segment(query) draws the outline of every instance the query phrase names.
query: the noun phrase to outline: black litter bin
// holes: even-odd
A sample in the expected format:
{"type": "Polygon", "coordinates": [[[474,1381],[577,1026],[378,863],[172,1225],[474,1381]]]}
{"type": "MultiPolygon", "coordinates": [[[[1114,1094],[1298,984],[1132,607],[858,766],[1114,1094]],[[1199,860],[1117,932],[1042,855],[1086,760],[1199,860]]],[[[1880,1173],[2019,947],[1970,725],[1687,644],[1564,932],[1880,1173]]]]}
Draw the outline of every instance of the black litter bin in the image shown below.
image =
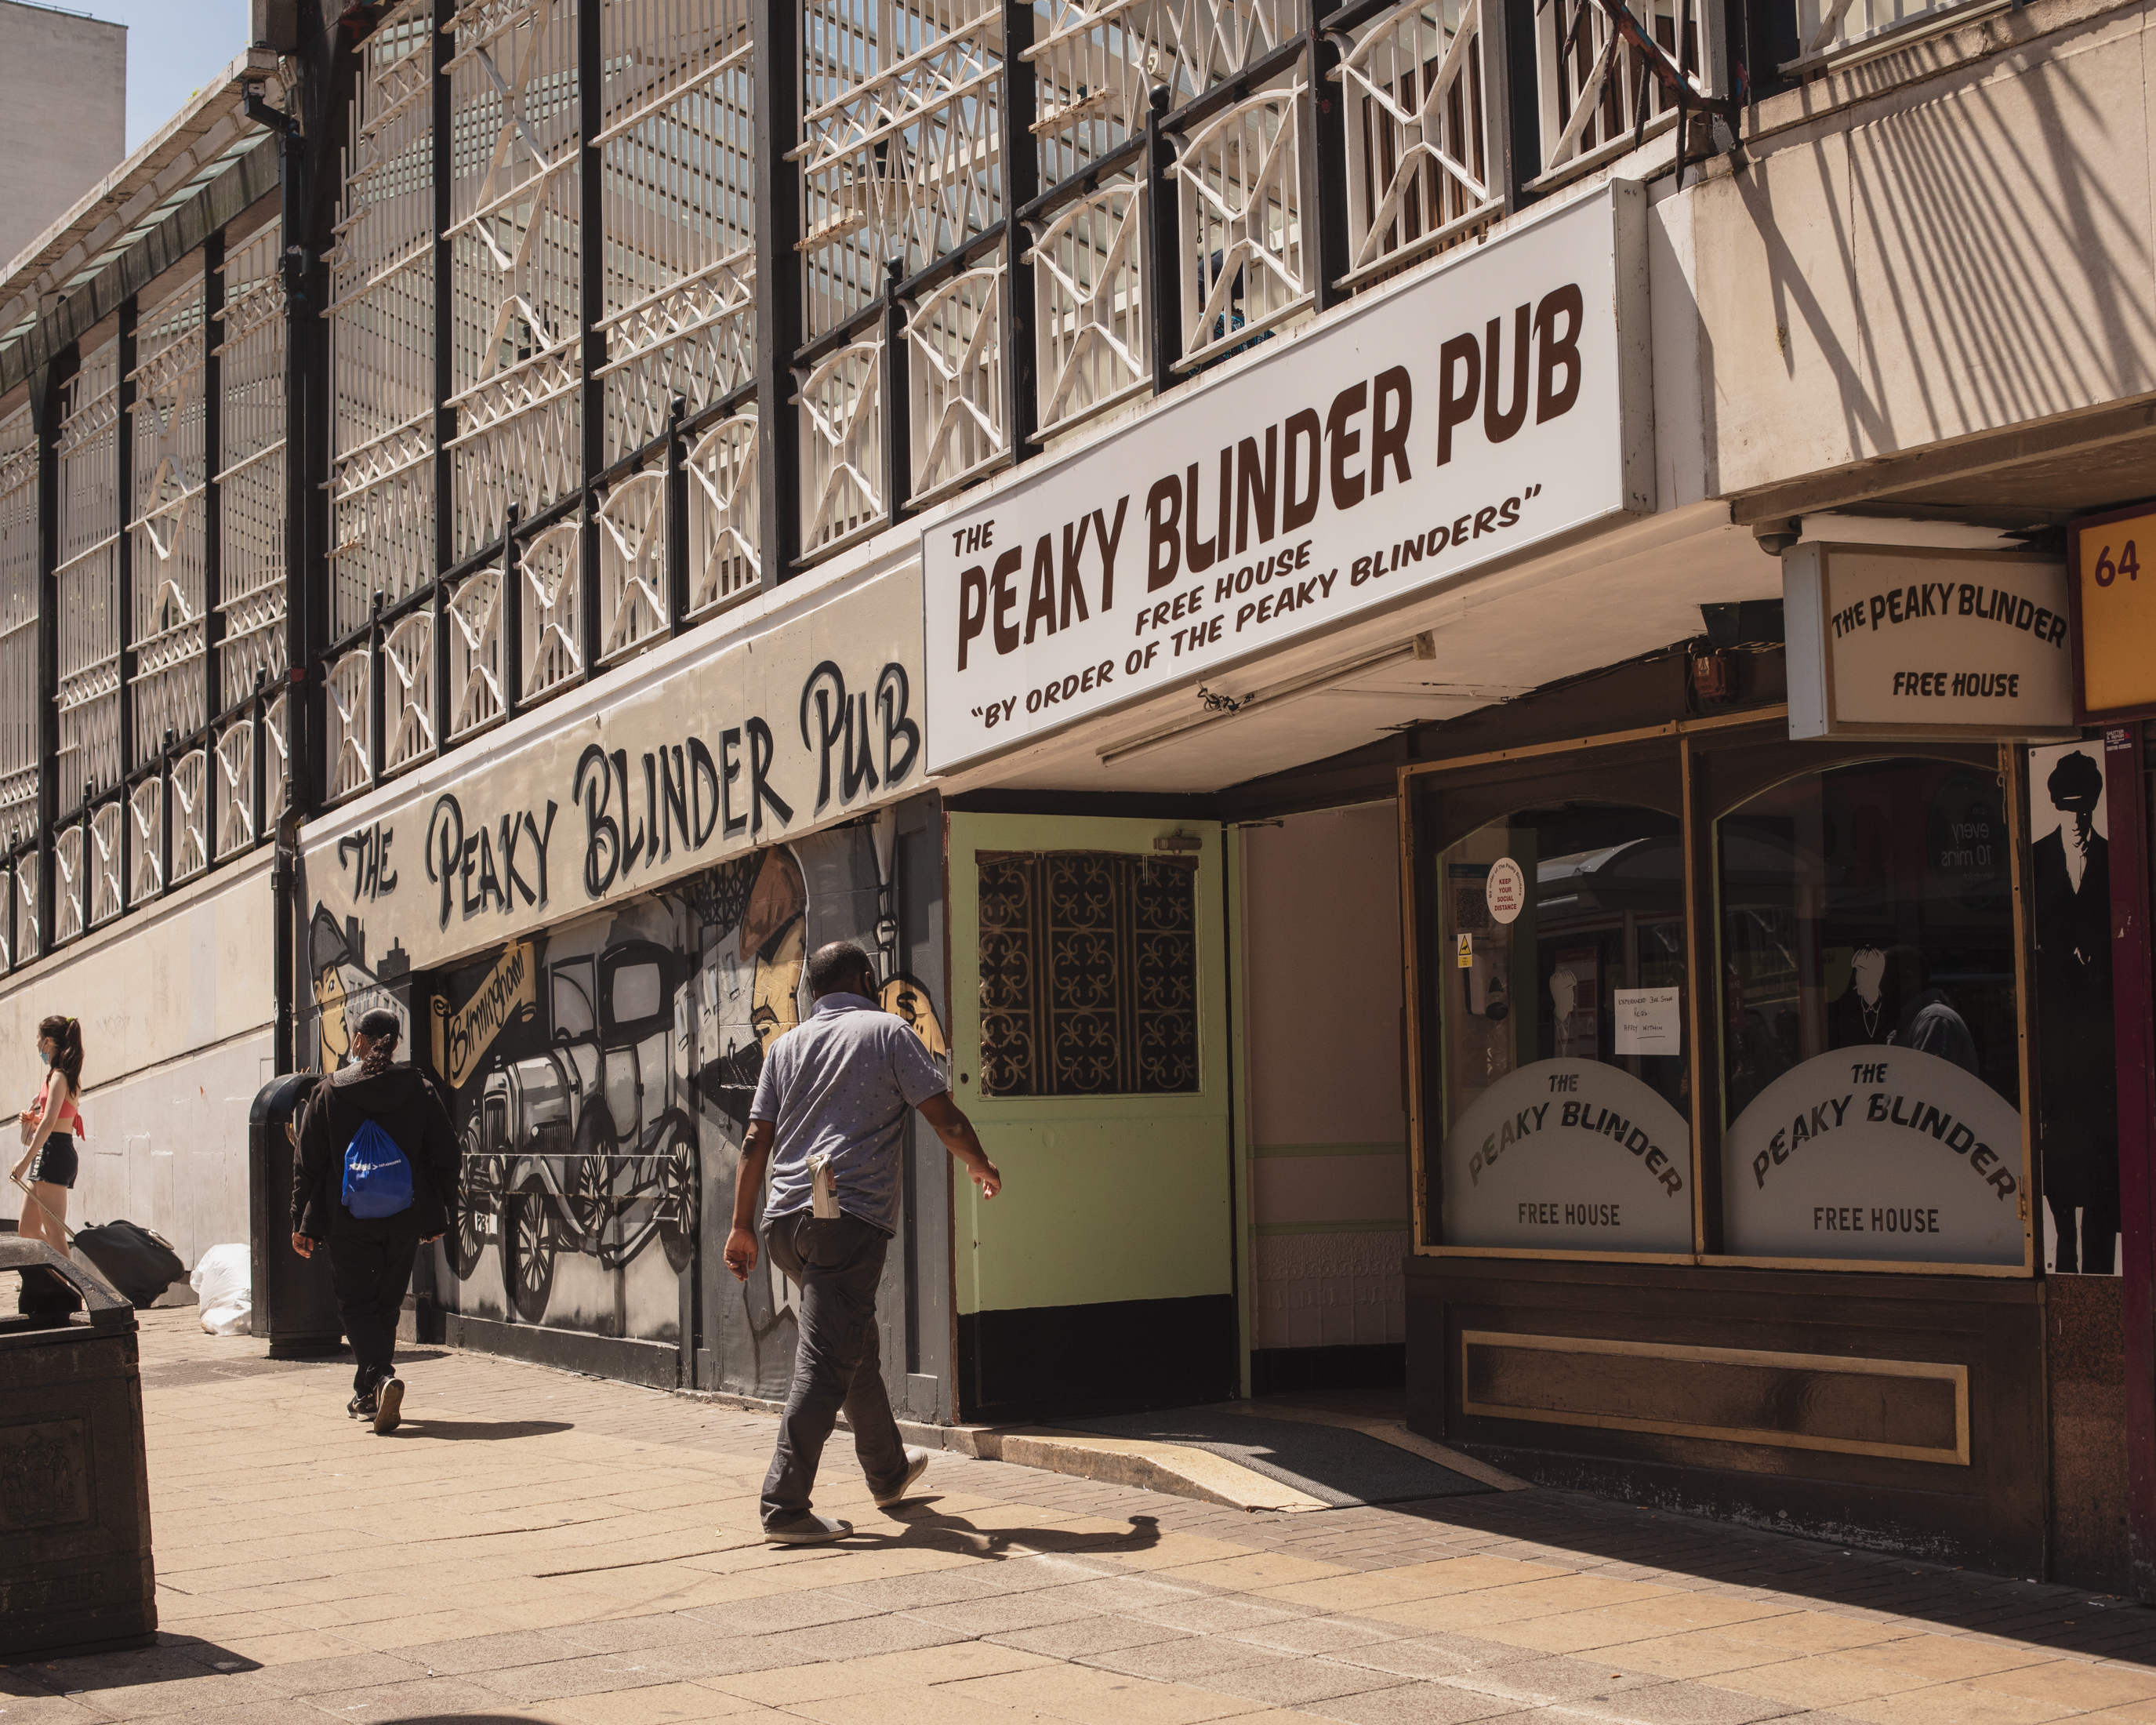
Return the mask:
{"type": "Polygon", "coordinates": [[[44,1242],[9,1235],[0,1238],[0,1662],[153,1644],[157,1621],[136,1316],[131,1305],[90,1269],[63,1258],[44,1242]],[[14,1312],[17,1276],[28,1315],[14,1312]]]}
{"type": "Polygon", "coordinates": [[[249,1116],[252,1334],[267,1339],[269,1358],[305,1358],[338,1352],[343,1343],[326,1250],[304,1260],[291,1249],[291,1203],[295,1153],[292,1137],[300,1114],[321,1076],[312,1072],[277,1077],[259,1091],[249,1116]]]}

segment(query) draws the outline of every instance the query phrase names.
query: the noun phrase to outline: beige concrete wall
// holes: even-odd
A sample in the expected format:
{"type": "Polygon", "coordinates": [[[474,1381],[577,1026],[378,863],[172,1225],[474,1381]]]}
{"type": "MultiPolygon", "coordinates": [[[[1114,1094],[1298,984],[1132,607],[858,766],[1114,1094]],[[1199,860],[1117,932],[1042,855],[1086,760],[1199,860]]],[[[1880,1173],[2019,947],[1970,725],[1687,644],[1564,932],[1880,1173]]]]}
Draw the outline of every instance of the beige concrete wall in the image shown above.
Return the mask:
{"type": "Polygon", "coordinates": [[[8,167],[0,185],[0,264],[15,257],[123,158],[125,144],[126,27],[8,0],[0,0],[0,158],[8,167]]]}
{"type": "Polygon", "coordinates": [[[1722,495],[2156,391],[2156,284],[2152,284],[2148,6],[2113,9],[2046,0],[2010,17],[1997,16],[1759,107],[1768,136],[1749,146],[1752,167],[1733,176],[1722,167],[1690,191],[1710,489],[1722,495]],[[2008,33],[2025,46],[1990,53],[2008,33]]]}
{"type": "MultiPolygon", "coordinates": [[[[247,1118],[255,1093],[271,1075],[273,916],[267,852],[234,864],[34,966],[0,988],[0,1108],[10,1112],[30,1103],[43,1074],[34,1050],[38,1021],[50,1013],[80,1019],[85,1048],[82,1173],[68,1219],[72,1226],[123,1216],[163,1232],[190,1266],[207,1246],[247,1239],[247,1118]]],[[[18,1215],[22,1195],[11,1183],[0,1183],[0,1217],[18,1215]]]]}

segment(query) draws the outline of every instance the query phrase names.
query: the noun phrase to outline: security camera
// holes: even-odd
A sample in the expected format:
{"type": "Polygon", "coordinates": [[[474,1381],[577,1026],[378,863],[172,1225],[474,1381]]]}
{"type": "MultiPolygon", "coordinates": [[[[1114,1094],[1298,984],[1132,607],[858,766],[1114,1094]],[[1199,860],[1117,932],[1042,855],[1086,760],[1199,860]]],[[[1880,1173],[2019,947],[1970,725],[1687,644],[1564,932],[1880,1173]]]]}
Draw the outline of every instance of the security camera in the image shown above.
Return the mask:
{"type": "Polygon", "coordinates": [[[1753,526],[1753,531],[1759,548],[1769,556],[1779,557],[1796,545],[1803,536],[1801,518],[1790,517],[1759,522],[1753,526]]]}

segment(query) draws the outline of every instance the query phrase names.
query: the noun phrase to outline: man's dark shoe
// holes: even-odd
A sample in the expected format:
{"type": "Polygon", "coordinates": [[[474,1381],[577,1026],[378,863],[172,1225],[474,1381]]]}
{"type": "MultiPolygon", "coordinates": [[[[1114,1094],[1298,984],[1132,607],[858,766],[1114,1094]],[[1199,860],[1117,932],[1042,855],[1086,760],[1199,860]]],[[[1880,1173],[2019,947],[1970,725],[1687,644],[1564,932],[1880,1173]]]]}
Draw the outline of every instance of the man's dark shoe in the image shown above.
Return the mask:
{"type": "Polygon", "coordinates": [[[374,1430],[377,1435],[387,1435],[394,1430],[399,1423],[402,1399],[405,1387],[400,1379],[392,1376],[382,1381],[376,1393],[377,1405],[372,1414],[374,1430]]]}
{"type": "Polygon", "coordinates": [[[765,1528],[764,1538],[767,1543],[804,1545],[829,1543],[847,1538],[854,1532],[850,1522],[811,1513],[793,1521],[765,1528]]]}
{"type": "Polygon", "coordinates": [[[372,1420],[376,1414],[377,1404],[377,1391],[373,1387],[354,1395],[347,1405],[348,1416],[356,1419],[363,1418],[372,1420]]]}

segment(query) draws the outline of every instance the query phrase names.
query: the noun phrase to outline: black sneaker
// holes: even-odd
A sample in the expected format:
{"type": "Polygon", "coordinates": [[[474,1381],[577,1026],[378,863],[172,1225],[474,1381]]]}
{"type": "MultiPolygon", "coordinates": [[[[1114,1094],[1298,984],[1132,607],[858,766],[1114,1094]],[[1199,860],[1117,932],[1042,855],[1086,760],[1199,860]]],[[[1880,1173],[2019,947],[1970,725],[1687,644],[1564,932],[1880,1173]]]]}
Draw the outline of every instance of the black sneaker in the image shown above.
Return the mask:
{"type": "Polygon", "coordinates": [[[371,1388],[367,1390],[355,1394],[347,1405],[348,1416],[356,1419],[372,1419],[377,1413],[377,1399],[376,1389],[371,1388]]]}
{"type": "Polygon", "coordinates": [[[372,1410],[373,1428],[377,1435],[387,1435],[394,1430],[399,1423],[402,1399],[405,1387],[400,1379],[392,1376],[384,1379],[377,1387],[374,1399],[376,1404],[372,1410]]]}

